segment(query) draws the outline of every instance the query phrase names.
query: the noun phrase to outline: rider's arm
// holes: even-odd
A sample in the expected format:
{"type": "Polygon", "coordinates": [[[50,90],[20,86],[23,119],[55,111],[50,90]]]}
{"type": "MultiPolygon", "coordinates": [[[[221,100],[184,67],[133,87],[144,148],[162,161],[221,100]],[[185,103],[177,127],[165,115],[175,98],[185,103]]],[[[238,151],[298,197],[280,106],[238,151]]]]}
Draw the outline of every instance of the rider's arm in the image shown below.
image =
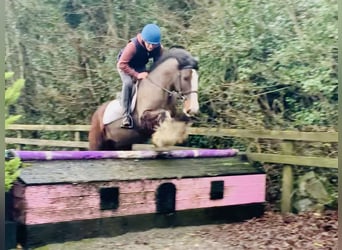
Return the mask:
{"type": "Polygon", "coordinates": [[[117,66],[118,68],[127,74],[132,76],[133,77],[138,78],[138,75],[139,73],[129,66],[129,63],[135,54],[136,52],[136,47],[134,43],[133,42],[129,42],[124,49],[118,61],[117,66]]]}

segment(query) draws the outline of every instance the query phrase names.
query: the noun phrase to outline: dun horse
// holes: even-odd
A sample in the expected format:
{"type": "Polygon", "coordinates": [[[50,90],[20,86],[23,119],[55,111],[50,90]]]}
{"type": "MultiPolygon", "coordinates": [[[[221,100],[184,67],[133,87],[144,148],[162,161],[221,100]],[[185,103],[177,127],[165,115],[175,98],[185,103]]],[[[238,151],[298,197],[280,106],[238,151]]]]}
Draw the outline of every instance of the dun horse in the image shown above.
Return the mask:
{"type": "Polygon", "coordinates": [[[168,119],[174,119],[177,115],[177,100],[182,100],[182,105],[183,117],[189,117],[198,112],[199,108],[198,97],[198,71],[197,61],[189,52],[181,48],[173,48],[163,54],[163,55],[152,68],[147,78],[143,79],[137,84],[135,105],[132,105],[132,116],[134,125],[134,129],[125,129],[120,127],[123,116],[123,110],[118,99],[104,103],[96,110],[92,117],[91,126],[89,133],[89,150],[131,150],[133,144],[146,142],[152,135],[155,131],[156,127],[168,119]],[[108,114],[112,115],[112,119],[108,119],[108,114]]]}

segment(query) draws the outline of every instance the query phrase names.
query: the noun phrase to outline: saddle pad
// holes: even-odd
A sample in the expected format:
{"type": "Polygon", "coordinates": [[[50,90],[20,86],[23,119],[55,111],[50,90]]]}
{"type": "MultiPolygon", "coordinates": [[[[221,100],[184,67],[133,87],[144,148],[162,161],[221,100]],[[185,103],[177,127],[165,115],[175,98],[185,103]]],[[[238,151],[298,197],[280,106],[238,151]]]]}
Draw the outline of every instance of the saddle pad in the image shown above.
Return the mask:
{"type": "Polygon", "coordinates": [[[104,112],[103,119],[103,124],[106,125],[112,122],[121,118],[122,118],[124,112],[119,99],[114,99],[116,100],[112,100],[107,106],[104,112]]]}
{"type": "MultiPolygon", "coordinates": [[[[121,105],[121,98],[119,95],[118,98],[114,100],[110,101],[110,102],[107,106],[104,112],[103,119],[103,124],[106,125],[123,117],[124,111],[121,105]]],[[[131,105],[130,110],[132,114],[134,112],[137,96],[137,84],[134,84],[133,91],[133,96],[131,101],[131,105]]]]}

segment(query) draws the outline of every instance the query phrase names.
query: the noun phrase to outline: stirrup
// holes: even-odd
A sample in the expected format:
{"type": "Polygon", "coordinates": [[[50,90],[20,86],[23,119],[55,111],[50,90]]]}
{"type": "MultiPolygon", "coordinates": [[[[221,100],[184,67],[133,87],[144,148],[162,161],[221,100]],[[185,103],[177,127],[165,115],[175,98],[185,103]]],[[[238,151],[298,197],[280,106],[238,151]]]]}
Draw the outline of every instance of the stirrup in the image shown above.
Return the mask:
{"type": "Polygon", "coordinates": [[[129,129],[133,128],[133,120],[131,116],[132,115],[126,115],[124,118],[120,127],[122,128],[129,129]]]}

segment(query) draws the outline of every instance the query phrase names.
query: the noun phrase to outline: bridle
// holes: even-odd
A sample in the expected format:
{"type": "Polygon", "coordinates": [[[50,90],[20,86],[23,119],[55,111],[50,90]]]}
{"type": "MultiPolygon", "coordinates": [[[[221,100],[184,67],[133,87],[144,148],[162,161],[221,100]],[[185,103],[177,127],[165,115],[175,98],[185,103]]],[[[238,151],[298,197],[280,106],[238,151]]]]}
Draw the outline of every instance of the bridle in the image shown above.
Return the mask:
{"type": "MultiPolygon", "coordinates": [[[[177,96],[178,99],[182,100],[182,102],[184,102],[190,94],[194,93],[198,93],[198,91],[192,90],[185,92],[180,91],[182,90],[177,91],[177,90],[170,91],[170,90],[163,87],[156,83],[151,79],[147,76],[148,81],[152,84],[156,86],[169,94],[169,96],[177,96]]],[[[181,68],[178,73],[179,73],[178,75],[180,84],[181,86],[182,76],[181,71],[184,69],[194,69],[194,67],[190,65],[189,65],[181,68]]]]}

